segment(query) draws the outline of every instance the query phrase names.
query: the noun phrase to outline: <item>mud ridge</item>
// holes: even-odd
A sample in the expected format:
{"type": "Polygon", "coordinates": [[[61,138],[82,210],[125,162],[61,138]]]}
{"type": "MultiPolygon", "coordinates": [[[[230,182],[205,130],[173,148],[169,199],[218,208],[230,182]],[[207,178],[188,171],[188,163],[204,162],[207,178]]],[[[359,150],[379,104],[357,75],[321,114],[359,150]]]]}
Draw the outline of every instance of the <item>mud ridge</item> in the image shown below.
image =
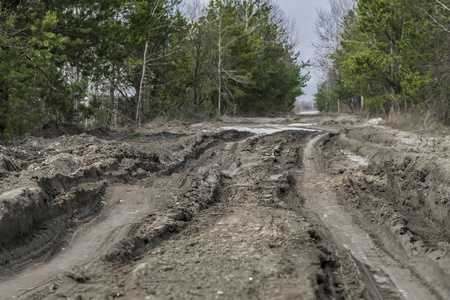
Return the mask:
{"type": "Polygon", "coordinates": [[[179,185],[181,191],[175,195],[174,205],[163,217],[153,216],[144,224],[133,230],[131,241],[153,236],[159,228],[163,231],[161,237],[150,242],[150,246],[131,242],[123,244],[107,258],[123,262],[142,258],[136,268],[119,283],[117,291],[105,290],[106,295],[118,294],[130,298],[144,295],[155,286],[162,285],[161,294],[173,289],[170,294],[189,298],[193,295],[207,295],[211,282],[227,286],[245,273],[243,282],[236,283],[234,291],[228,290],[224,292],[235,300],[238,294],[245,298],[260,294],[269,297],[260,290],[268,288],[256,286],[245,288],[246,283],[257,279],[274,286],[269,293],[283,300],[283,295],[299,295],[295,286],[285,291],[273,281],[273,275],[283,282],[293,282],[300,279],[299,283],[315,297],[321,299],[342,299],[344,291],[340,280],[339,264],[322,243],[316,243],[313,235],[306,233],[303,226],[308,226],[306,220],[300,220],[294,211],[301,212],[301,199],[297,199],[301,191],[297,190],[298,182],[296,176],[302,171],[298,164],[301,146],[311,133],[283,132],[274,135],[254,138],[238,142],[217,144],[203,152],[198,159],[187,164],[184,172],[189,172],[179,185]],[[240,269],[239,265],[232,262],[248,251],[254,251],[268,255],[245,256],[247,266],[235,275],[222,264],[228,264],[234,269],[240,269]],[[210,272],[224,273],[225,281],[214,279],[210,272]],[[256,261],[268,259],[271,263],[264,267],[259,267],[256,261]],[[287,250],[306,246],[306,253],[287,250]],[[248,230],[256,232],[252,236],[238,237],[248,230]],[[208,260],[219,261],[212,269],[208,260]],[[294,220],[294,224],[280,216],[286,215],[294,220]],[[213,235],[214,239],[202,240],[204,235],[213,235]],[[157,227],[158,221],[164,221],[165,227],[157,227]],[[186,284],[173,285],[173,283],[187,280],[186,284]],[[227,230],[225,226],[233,226],[236,230],[227,230]],[[241,223],[248,224],[243,227],[234,227],[241,223]],[[146,251],[150,251],[150,255],[139,255],[146,251]],[[149,260],[159,260],[156,266],[149,260]],[[170,224],[174,226],[173,231],[167,229],[170,224]],[[294,230],[292,224],[302,225],[294,230]],[[195,291],[188,291],[193,284],[195,291]],[[206,275],[205,281],[199,280],[206,275]],[[184,255],[172,255],[179,252],[184,255]]]}
{"type": "MultiPolygon", "coordinates": [[[[205,180],[201,181],[209,186],[205,188],[204,186],[198,189],[193,189],[180,195],[174,196],[178,199],[173,208],[169,209],[165,215],[161,216],[151,215],[135,230],[136,234],[130,234],[130,237],[120,243],[117,249],[106,255],[105,259],[110,262],[119,261],[125,263],[131,260],[137,259],[150,250],[157,246],[160,242],[169,238],[175,233],[178,233],[185,228],[188,222],[197,214],[201,211],[220,201],[221,190],[223,185],[223,179],[225,175],[213,173],[211,174],[203,174],[205,180]]],[[[209,149],[224,141],[231,142],[241,140],[249,136],[249,133],[232,130],[227,130],[211,135],[203,135],[194,142],[187,154],[183,159],[159,173],[163,176],[169,176],[182,170],[187,168],[192,160],[196,160],[209,149]]],[[[192,184],[194,187],[199,185],[192,184]]]]}
{"type": "MultiPolygon", "coordinates": [[[[103,194],[107,185],[117,182],[129,183],[146,177],[150,174],[163,170],[168,174],[180,170],[196,157],[215,144],[218,139],[237,139],[248,134],[231,131],[214,134],[204,134],[194,140],[190,148],[181,150],[176,156],[163,161],[159,159],[165,155],[157,149],[141,151],[126,144],[119,148],[112,149],[113,144],[85,134],[61,137],[49,140],[41,138],[28,138],[21,144],[12,148],[5,148],[1,151],[10,155],[2,154],[2,172],[3,182],[25,187],[9,191],[6,184],[2,188],[3,192],[0,196],[0,244],[2,245],[0,255],[1,276],[19,271],[30,263],[44,259],[56,251],[68,229],[85,219],[96,214],[101,210],[103,194]],[[40,152],[49,151],[47,159],[36,159],[40,152]]],[[[162,222],[158,220],[161,224],[168,223],[153,233],[136,239],[132,244],[143,245],[136,248],[144,248],[152,244],[151,240],[165,232],[172,232],[182,225],[177,225],[173,222],[162,222]]],[[[174,143],[178,142],[171,137],[174,143]]]]}
{"type": "MultiPolygon", "coordinates": [[[[133,178],[138,178],[149,172],[153,172],[159,169],[157,155],[144,153],[141,158],[135,154],[125,151],[103,161],[95,166],[82,166],[71,173],[56,169],[59,163],[66,165],[72,161],[79,162],[78,158],[72,154],[73,150],[69,148],[67,154],[61,153],[47,159],[39,166],[36,162],[25,164],[26,169],[18,171],[12,181],[27,182],[24,188],[4,191],[0,198],[1,213],[0,218],[0,242],[2,246],[2,251],[0,255],[0,265],[4,267],[0,275],[19,270],[29,262],[45,258],[53,252],[61,241],[68,229],[77,222],[96,214],[101,208],[101,202],[103,194],[108,183],[120,181],[127,182],[133,178]],[[54,173],[49,175],[39,171],[46,168],[45,162],[51,167],[49,171],[54,173]],[[57,173],[58,171],[62,171],[66,174],[57,173]]],[[[29,151],[30,147],[23,147],[29,151]]]]}
{"type": "Polygon", "coordinates": [[[311,238],[321,251],[320,259],[322,272],[317,274],[317,281],[319,288],[316,293],[317,299],[373,299],[378,300],[399,298],[399,294],[395,290],[391,281],[378,282],[374,276],[378,276],[386,278],[386,274],[380,274],[381,270],[374,270],[369,266],[359,260],[348,250],[343,250],[334,243],[331,233],[328,228],[323,226],[316,216],[311,215],[307,216],[313,227],[308,232],[311,238]]]}
{"type": "Polygon", "coordinates": [[[204,152],[218,144],[221,141],[226,141],[231,142],[241,140],[248,137],[253,135],[251,133],[234,130],[225,130],[218,133],[206,135],[208,134],[203,134],[197,137],[192,144],[182,150],[185,154],[182,158],[177,161],[173,163],[165,170],[161,171],[161,175],[170,176],[171,174],[179,172],[183,169],[187,167],[191,161],[199,158],[204,152]]]}
{"type": "MultiPolygon", "coordinates": [[[[342,174],[342,184],[337,185],[337,193],[341,204],[352,207],[361,213],[361,217],[355,219],[378,237],[377,242],[390,253],[393,258],[413,267],[413,272],[423,279],[436,294],[441,296],[450,294],[450,257],[449,230],[450,206],[448,201],[450,193],[448,180],[450,172],[446,164],[435,164],[440,160],[438,156],[419,154],[409,147],[401,151],[397,151],[401,146],[394,144],[399,143],[395,136],[381,133],[375,128],[363,130],[359,129],[345,130],[328,141],[322,147],[330,169],[342,174]],[[342,168],[331,162],[336,160],[336,149],[345,150],[367,160],[367,165],[353,165],[343,173],[342,168]],[[369,226],[362,218],[370,220],[369,226]]],[[[341,161],[349,160],[340,153],[341,161]]]]}
{"type": "Polygon", "coordinates": [[[344,279],[340,269],[341,266],[337,259],[338,258],[327,249],[332,245],[327,244],[313,228],[307,231],[312,240],[318,247],[321,252],[319,256],[321,272],[316,274],[316,278],[318,287],[316,294],[316,299],[345,299],[344,294],[348,293],[346,284],[342,284],[344,279]]]}
{"type": "Polygon", "coordinates": [[[57,198],[58,202],[48,201],[48,196],[45,192],[27,189],[12,191],[16,194],[2,195],[3,213],[0,221],[2,249],[0,254],[1,276],[19,270],[31,262],[42,259],[51,254],[61,241],[68,228],[75,224],[71,220],[76,219],[80,220],[88,217],[98,212],[101,206],[101,199],[107,183],[103,182],[82,184],[71,189],[62,196],[57,198]]]}
{"type": "Polygon", "coordinates": [[[163,241],[170,238],[173,234],[180,233],[197,214],[201,211],[220,201],[221,188],[223,187],[222,175],[214,175],[212,180],[208,180],[209,188],[204,188],[197,190],[193,190],[188,194],[179,195],[180,201],[175,204],[173,208],[169,209],[164,215],[149,215],[147,219],[130,233],[128,238],[120,242],[116,249],[105,255],[105,259],[110,262],[117,262],[126,263],[132,260],[136,260],[163,241]]]}

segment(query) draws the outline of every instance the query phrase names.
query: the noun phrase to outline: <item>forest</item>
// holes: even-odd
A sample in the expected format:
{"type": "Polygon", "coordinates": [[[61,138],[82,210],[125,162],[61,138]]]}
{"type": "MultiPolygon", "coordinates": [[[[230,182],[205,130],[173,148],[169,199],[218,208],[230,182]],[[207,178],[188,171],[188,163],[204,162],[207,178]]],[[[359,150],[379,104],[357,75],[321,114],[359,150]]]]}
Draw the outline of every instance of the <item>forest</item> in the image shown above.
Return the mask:
{"type": "Polygon", "coordinates": [[[318,18],[315,24],[315,31],[319,38],[314,45],[317,57],[316,66],[321,69],[322,80],[315,98],[317,107],[322,111],[338,111],[345,106],[357,111],[361,110],[384,115],[411,113],[419,117],[418,123],[434,117],[441,122],[450,123],[450,0],[330,0],[331,10],[318,10],[318,18]]]}
{"type": "Polygon", "coordinates": [[[288,22],[281,10],[266,0],[212,0],[203,8],[199,2],[185,3],[180,0],[144,0],[140,1],[120,0],[1,0],[0,26],[0,133],[3,138],[31,134],[50,120],[73,123],[87,128],[95,126],[138,126],[157,117],[192,119],[217,117],[223,114],[254,113],[291,110],[296,97],[302,94],[302,89],[309,77],[305,69],[308,64],[300,60],[288,22]]]}

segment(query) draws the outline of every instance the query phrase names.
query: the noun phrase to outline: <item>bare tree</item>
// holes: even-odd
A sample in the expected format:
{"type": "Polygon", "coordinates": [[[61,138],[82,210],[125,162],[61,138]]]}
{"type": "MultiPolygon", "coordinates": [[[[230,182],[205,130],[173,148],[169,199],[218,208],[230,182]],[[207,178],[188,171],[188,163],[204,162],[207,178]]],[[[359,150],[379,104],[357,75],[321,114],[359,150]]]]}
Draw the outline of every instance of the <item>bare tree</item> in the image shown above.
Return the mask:
{"type": "Polygon", "coordinates": [[[263,0],[272,7],[271,12],[272,21],[276,24],[282,29],[278,33],[280,34],[279,39],[281,41],[287,40],[292,49],[296,49],[300,42],[299,34],[297,28],[295,20],[286,15],[286,13],[282,10],[277,2],[273,0],[263,0]]]}
{"type": "Polygon", "coordinates": [[[344,31],[346,23],[346,17],[349,11],[354,8],[357,2],[356,0],[329,0],[330,6],[330,10],[319,8],[317,11],[318,16],[314,26],[314,32],[318,37],[317,42],[313,43],[313,47],[315,48],[315,59],[313,64],[322,74],[320,75],[326,75],[333,67],[330,55],[340,48],[340,42],[342,34],[344,31]]]}
{"type": "Polygon", "coordinates": [[[237,108],[235,101],[236,94],[240,87],[245,86],[250,83],[250,78],[240,70],[236,63],[234,58],[230,55],[231,48],[241,39],[245,38],[248,33],[246,31],[239,28],[240,22],[235,5],[231,0],[217,0],[208,7],[206,16],[201,21],[202,25],[208,28],[205,32],[205,37],[211,44],[211,74],[214,79],[214,85],[218,95],[217,102],[217,111],[216,116],[220,117],[222,113],[235,112],[237,108]]]}
{"type": "Polygon", "coordinates": [[[144,54],[143,63],[143,68],[140,81],[139,90],[138,101],[136,111],[136,122],[138,123],[139,129],[141,126],[141,110],[142,102],[143,86],[145,77],[147,62],[147,58],[148,40],[145,44],[144,54]]]}
{"type": "MultiPolygon", "coordinates": [[[[330,11],[322,8],[317,9],[318,16],[314,26],[314,32],[318,37],[317,42],[313,43],[313,46],[315,50],[315,58],[312,64],[316,68],[318,77],[322,79],[324,90],[328,98],[330,98],[330,94],[333,89],[333,84],[339,75],[339,69],[335,64],[331,56],[334,53],[339,49],[342,36],[346,27],[346,21],[349,11],[355,8],[357,0],[329,0],[330,6],[330,11]]],[[[340,104],[338,100],[336,104],[338,113],[340,110],[340,104]]]]}
{"type": "Polygon", "coordinates": [[[199,0],[189,0],[182,2],[182,5],[180,6],[180,10],[184,16],[186,16],[189,20],[196,21],[203,15],[204,7],[205,9],[205,4],[203,1],[199,0]]]}

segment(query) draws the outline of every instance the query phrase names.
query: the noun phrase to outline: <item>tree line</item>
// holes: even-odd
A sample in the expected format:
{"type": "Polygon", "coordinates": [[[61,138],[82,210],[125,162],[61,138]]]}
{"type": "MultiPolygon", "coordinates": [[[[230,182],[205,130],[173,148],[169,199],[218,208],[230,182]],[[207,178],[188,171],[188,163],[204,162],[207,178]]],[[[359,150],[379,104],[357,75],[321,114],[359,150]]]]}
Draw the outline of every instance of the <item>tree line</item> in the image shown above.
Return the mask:
{"type": "Polygon", "coordinates": [[[353,109],[366,109],[371,112],[387,114],[395,112],[413,112],[421,114],[425,117],[436,117],[448,123],[450,122],[450,0],[330,0],[331,11],[320,10],[314,29],[319,38],[315,46],[317,59],[315,63],[322,70],[322,80],[315,98],[317,106],[322,111],[338,111],[343,103],[353,109]]]}
{"type": "Polygon", "coordinates": [[[267,0],[212,0],[204,7],[184,3],[180,0],[9,0],[1,0],[0,22],[0,132],[3,137],[32,133],[49,119],[91,126],[140,124],[159,116],[173,117],[184,119],[271,110],[284,111],[292,109],[296,97],[300,95],[308,77],[304,70],[307,64],[300,61],[288,23],[278,8],[267,0]]]}

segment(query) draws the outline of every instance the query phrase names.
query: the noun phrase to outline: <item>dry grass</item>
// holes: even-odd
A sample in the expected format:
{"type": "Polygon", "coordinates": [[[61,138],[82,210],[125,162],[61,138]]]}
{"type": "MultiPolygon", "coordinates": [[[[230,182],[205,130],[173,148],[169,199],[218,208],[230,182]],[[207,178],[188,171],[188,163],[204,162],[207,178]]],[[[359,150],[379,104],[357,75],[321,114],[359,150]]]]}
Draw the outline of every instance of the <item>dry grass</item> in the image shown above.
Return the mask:
{"type": "Polygon", "coordinates": [[[450,127],[443,124],[441,120],[434,116],[430,114],[420,114],[416,112],[391,112],[386,119],[387,124],[394,128],[407,131],[412,131],[420,133],[424,133],[436,135],[445,136],[450,135],[450,127]]]}

